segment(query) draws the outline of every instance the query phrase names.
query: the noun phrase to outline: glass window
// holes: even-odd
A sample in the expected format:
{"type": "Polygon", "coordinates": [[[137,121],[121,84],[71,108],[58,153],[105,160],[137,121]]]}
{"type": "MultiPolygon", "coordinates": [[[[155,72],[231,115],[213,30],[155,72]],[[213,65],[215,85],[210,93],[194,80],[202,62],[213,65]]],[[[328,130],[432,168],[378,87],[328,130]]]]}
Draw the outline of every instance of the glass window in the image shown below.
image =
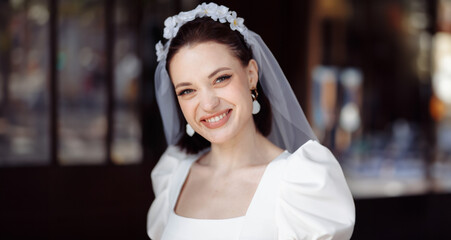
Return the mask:
{"type": "Polygon", "coordinates": [[[112,161],[116,164],[127,164],[140,162],[142,157],[141,136],[141,128],[138,116],[138,94],[141,72],[141,60],[138,54],[138,37],[135,22],[137,19],[132,5],[127,1],[122,0],[116,2],[114,18],[115,34],[114,61],[114,102],[114,118],[112,150],[112,161]]]}
{"type": "Polygon", "coordinates": [[[58,32],[58,78],[59,148],[59,163],[64,164],[97,164],[106,161],[106,134],[107,128],[106,105],[105,50],[105,24],[104,1],[85,0],[81,1],[70,0],[72,1],[60,1],[58,8],[59,13],[58,32]]]}
{"type": "MultiPolygon", "coordinates": [[[[165,144],[161,141],[163,134],[155,124],[143,130],[142,121],[159,121],[159,113],[149,109],[156,109],[153,91],[153,70],[156,66],[154,45],[161,37],[163,21],[176,7],[176,1],[150,2],[118,0],[114,1],[82,0],[14,0],[0,1],[0,166],[33,165],[59,165],[100,164],[111,163],[119,165],[141,163],[154,148],[158,148],[165,144]],[[153,136],[159,133],[161,138],[153,136]]],[[[192,4],[196,1],[184,1],[182,5],[192,4]]]]}
{"type": "Polygon", "coordinates": [[[37,164],[45,164],[49,162],[49,104],[48,95],[49,43],[48,33],[49,29],[49,17],[48,2],[44,0],[31,0],[29,1],[0,1],[0,8],[0,127],[0,166],[10,165],[37,164]]]}

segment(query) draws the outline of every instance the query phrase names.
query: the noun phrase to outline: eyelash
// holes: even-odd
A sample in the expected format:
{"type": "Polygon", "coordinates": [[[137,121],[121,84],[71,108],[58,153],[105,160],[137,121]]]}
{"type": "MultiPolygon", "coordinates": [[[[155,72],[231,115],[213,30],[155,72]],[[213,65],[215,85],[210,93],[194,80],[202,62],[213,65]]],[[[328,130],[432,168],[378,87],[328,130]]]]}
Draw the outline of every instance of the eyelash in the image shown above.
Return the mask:
{"type": "Polygon", "coordinates": [[[194,91],[195,90],[189,89],[185,89],[181,91],[176,95],[180,96],[188,94],[194,91]]]}
{"type": "Polygon", "coordinates": [[[220,83],[227,80],[231,78],[232,75],[224,75],[219,77],[215,80],[215,84],[216,83],[220,83]],[[218,82],[218,80],[222,80],[220,81],[218,82]]]}

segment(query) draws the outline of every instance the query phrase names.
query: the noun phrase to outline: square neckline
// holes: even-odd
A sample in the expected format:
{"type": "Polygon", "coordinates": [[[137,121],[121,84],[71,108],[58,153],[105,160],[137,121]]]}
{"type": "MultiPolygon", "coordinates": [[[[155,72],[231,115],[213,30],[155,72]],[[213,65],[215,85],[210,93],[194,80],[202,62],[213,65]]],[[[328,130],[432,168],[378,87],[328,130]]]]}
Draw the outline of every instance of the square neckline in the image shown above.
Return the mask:
{"type": "Polygon", "coordinates": [[[177,187],[175,199],[171,204],[171,213],[177,217],[185,220],[198,221],[229,221],[243,219],[247,216],[249,211],[252,207],[254,205],[255,199],[258,194],[261,190],[263,181],[267,178],[267,173],[272,165],[277,161],[281,159],[286,155],[290,153],[286,150],[285,150],[269,162],[266,166],[260,179],[256,189],[248,206],[244,215],[235,217],[214,219],[210,218],[193,218],[179,215],[175,211],[175,207],[179,200],[180,195],[182,188],[185,184],[188,176],[194,163],[202,156],[208,151],[203,151],[199,153],[194,155],[190,158],[185,161],[185,166],[181,170],[183,171],[181,175],[181,181],[176,181],[177,185],[172,187],[177,187]]]}

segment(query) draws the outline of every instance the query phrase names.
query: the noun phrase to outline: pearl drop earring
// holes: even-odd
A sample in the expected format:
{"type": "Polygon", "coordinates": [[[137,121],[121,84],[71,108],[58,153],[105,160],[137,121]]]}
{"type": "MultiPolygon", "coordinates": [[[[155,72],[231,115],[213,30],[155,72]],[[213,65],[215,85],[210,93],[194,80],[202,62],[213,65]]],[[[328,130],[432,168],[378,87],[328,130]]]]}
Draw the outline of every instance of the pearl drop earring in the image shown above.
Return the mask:
{"type": "Polygon", "coordinates": [[[260,112],[261,107],[258,101],[257,102],[258,92],[256,88],[251,90],[251,94],[253,101],[253,105],[252,114],[254,114],[254,115],[260,112]]]}
{"type": "Polygon", "coordinates": [[[186,128],[186,133],[191,137],[193,136],[195,132],[193,128],[191,127],[189,123],[187,123],[186,128]]]}

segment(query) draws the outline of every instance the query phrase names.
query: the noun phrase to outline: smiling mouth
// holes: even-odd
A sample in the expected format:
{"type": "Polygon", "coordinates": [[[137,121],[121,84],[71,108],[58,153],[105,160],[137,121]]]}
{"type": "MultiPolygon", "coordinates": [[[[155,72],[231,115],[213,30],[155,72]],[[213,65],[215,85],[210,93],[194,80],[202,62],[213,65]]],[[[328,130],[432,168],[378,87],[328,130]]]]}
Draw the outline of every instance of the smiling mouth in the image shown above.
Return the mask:
{"type": "Polygon", "coordinates": [[[206,122],[213,123],[217,122],[224,118],[228,114],[230,110],[226,112],[225,112],[222,114],[221,115],[206,119],[205,120],[206,122]]]}
{"type": "Polygon", "coordinates": [[[206,127],[211,128],[216,128],[220,127],[225,124],[228,120],[230,114],[232,110],[233,109],[229,109],[224,112],[215,116],[214,116],[200,120],[206,127]]]}

